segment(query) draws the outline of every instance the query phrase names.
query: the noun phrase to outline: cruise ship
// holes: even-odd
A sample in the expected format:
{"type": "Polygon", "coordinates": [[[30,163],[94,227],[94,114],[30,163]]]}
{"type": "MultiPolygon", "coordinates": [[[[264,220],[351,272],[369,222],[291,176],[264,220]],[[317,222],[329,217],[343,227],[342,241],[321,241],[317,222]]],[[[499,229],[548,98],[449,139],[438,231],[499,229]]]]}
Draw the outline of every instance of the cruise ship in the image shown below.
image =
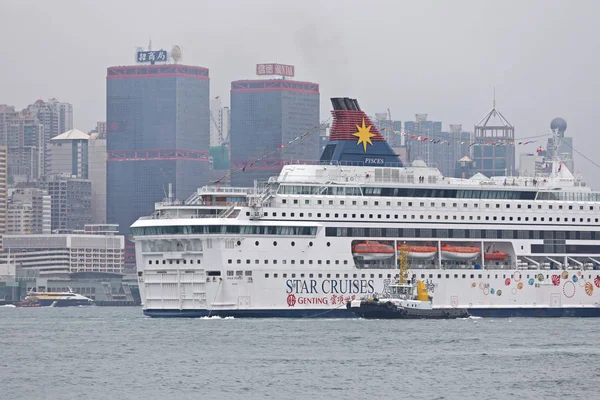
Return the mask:
{"type": "Polygon", "coordinates": [[[473,316],[600,316],[600,193],[593,191],[556,159],[552,164],[552,173],[545,177],[488,177],[478,174],[469,179],[445,178],[437,169],[418,162],[405,166],[353,98],[333,98],[331,137],[319,161],[313,165],[291,163],[267,182],[246,188],[212,186],[200,188],[188,200],[159,202],[153,215],[140,218],[131,227],[135,242],[138,276],[144,314],[153,317],[352,317],[345,304],[353,300],[372,297],[385,298],[398,278],[400,248],[409,261],[409,280],[424,282],[435,308],[464,308],[473,316]]]}

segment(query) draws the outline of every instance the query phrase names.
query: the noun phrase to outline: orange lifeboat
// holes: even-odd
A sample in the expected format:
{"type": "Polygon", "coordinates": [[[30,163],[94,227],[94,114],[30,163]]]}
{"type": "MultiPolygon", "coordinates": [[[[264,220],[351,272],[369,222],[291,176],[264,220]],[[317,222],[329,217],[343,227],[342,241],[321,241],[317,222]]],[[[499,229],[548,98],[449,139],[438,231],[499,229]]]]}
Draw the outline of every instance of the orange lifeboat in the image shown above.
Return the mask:
{"type": "Polygon", "coordinates": [[[352,254],[356,257],[360,257],[364,260],[368,261],[385,259],[394,256],[394,250],[393,246],[388,245],[380,243],[376,241],[364,241],[366,242],[357,243],[352,246],[352,254]]]}
{"type": "Polygon", "coordinates": [[[484,259],[487,261],[505,261],[509,255],[506,253],[498,250],[494,250],[494,251],[487,253],[484,254],[484,259]]]}
{"type": "MultiPolygon", "coordinates": [[[[437,252],[437,248],[434,246],[408,246],[408,258],[418,260],[429,260],[433,258],[437,252]]],[[[398,245],[398,249],[399,251],[402,245],[398,245]]]]}
{"type": "Polygon", "coordinates": [[[474,260],[479,256],[480,250],[478,247],[468,246],[452,246],[444,243],[441,247],[441,253],[443,258],[447,260],[466,261],[474,260]]]}

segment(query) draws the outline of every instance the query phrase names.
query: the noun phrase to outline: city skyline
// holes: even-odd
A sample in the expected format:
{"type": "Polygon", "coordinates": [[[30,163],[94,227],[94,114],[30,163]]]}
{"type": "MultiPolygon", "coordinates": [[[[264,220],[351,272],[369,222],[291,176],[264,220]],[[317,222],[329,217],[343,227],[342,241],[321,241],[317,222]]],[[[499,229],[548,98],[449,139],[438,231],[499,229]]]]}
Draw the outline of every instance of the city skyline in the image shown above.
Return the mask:
{"type": "MultiPolygon", "coordinates": [[[[474,1],[457,1],[450,7],[427,1],[401,6],[383,0],[368,7],[351,1],[341,10],[332,2],[309,2],[299,6],[266,1],[254,2],[251,7],[238,2],[236,13],[230,14],[231,7],[214,2],[181,4],[189,12],[177,14],[177,23],[145,24],[138,21],[164,20],[163,16],[170,8],[161,3],[130,2],[119,5],[119,14],[108,13],[113,7],[110,1],[101,5],[58,3],[51,5],[9,1],[0,6],[8,22],[0,28],[5,46],[12,37],[20,36],[28,50],[18,54],[22,62],[0,66],[0,85],[19,109],[35,99],[56,97],[73,103],[76,115],[74,126],[86,131],[105,118],[105,70],[107,66],[132,64],[136,46],[146,46],[151,37],[155,48],[169,48],[176,43],[183,47],[183,64],[204,66],[211,70],[211,97],[220,96],[228,102],[231,81],[255,77],[255,63],[277,61],[296,65],[296,79],[320,83],[323,99],[341,95],[360,98],[362,108],[373,114],[390,108],[395,119],[408,120],[416,113],[427,112],[432,120],[463,124],[468,131],[491,106],[494,86],[498,105],[514,126],[516,138],[547,134],[550,119],[560,116],[569,121],[570,133],[580,150],[596,146],[593,121],[595,92],[600,82],[594,70],[597,28],[592,19],[598,7],[594,2],[578,2],[576,7],[561,1],[508,2],[501,5],[474,1]],[[62,47],[44,46],[35,35],[15,23],[32,14],[54,13],[54,25],[45,26],[47,39],[62,40],[62,47]],[[100,26],[120,26],[120,30],[90,30],[86,23],[93,19],[100,26]],[[209,8],[211,16],[204,25],[195,23],[197,12],[209,8]],[[374,29],[353,29],[361,21],[374,29]],[[35,61],[43,57],[45,67],[40,72],[35,61]],[[197,38],[214,34],[216,39],[207,42],[197,38]],[[64,68],[67,59],[77,68],[64,68]],[[235,49],[224,57],[223,49],[235,49]],[[20,76],[30,78],[24,86],[20,76]],[[74,29],[81,34],[70,35],[74,29]],[[576,48],[588,48],[585,53],[576,48]]],[[[589,172],[592,165],[577,155],[576,164],[596,187],[600,187],[600,178],[589,172]]],[[[329,114],[327,101],[321,103],[321,116],[329,114]]],[[[516,150],[520,152],[535,152],[535,144],[516,150]]]]}

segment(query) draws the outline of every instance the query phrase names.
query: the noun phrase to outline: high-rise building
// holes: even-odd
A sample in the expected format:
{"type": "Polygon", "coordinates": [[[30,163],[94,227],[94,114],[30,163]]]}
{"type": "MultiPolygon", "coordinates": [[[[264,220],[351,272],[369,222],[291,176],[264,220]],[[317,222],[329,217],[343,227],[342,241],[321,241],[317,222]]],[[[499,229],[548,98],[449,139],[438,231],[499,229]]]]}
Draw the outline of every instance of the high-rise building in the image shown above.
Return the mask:
{"type": "Polygon", "coordinates": [[[514,128],[496,107],[494,99],[493,108],[475,125],[474,132],[473,154],[474,168],[483,174],[488,177],[499,176],[511,176],[516,173],[515,160],[514,128]]]}
{"type": "Polygon", "coordinates": [[[544,171],[545,161],[543,156],[539,152],[535,153],[520,153],[518,175],[524,177],[535,177],[545,172],[544,171]]]}
{"type": "Polygon", "coordinates": [[[6,230],[7,212],[7,204],[8,198],[7,188],[8,184],[7,167],[8,151],[5,146],[0,146],[0,250],[2,247],[2,242],[1,237],[5,234],[6,230]]]}
{"type": "Polygon", "coordinates": [[[438,160],[435,153],[437,146],[431,139],[437,139],[441,137],[442,131],[442,122],[438,121],[431,121],[427,119],[428,114],[415,114],[415,121],[404,121],[404,130],[407,137],[416,137],[414,140],[409,138],[406,142],[408,159],[408,165],[416,160],[420,160],[425,161],[428,165],[437,167],[438,160]],[[428,140],[422,140],[426,138],[428,140]]]}
{"type": "Polygon", "coordinates": [[[8,189],[9,193],[6,234],[47,234],[51,233],[51,198],[47,191],[37,188],[13,188],[15,189],[8,189]]]}
{"type": "Polygon", "coordinates": [[[211,116],[210,133],[210,145],[211,147],[224,145],[228,143],[230,122],[230,111],[229,107],[223,107],[220,97],[217,97],[210,100],[210,112],[211,116]]]}
{"type": "Polygon", "coordinates": [[[51,139],[49,145],[52,162],[49,170],[46,175],[58,174],[71,176],[86,179],[88,178],[88,147],[89,135],[77,129],[71,129],[51,139]]]}
{"type": "Polygon", "coordinates": [[[33,182],[39,180],[43,175],[44,169],[44,127],[35,116],[30,115],[25,111],[15,115],[13,119],[9,122],[7,138],[8,156],[8,179],[10,184],[21,182],[33,182]]]}
{"type": "Polygon", "coordinates": [[[154,203],[167,197],[168,188],[171,183],[177,199],[185,199],[199,187],[208,183],[210,131],[209,88],[209,72],[206,68],[176,64],[172,65],[146,65],[110,67],[107,72],[107,222],[119,224],[120,233],[130,235],[129,227],[139,217],[149,215],[154,211],[154,203]]]}
{"type": "Polygon", "coordinates": [[[92,196],[91,204],[92,210],[92,224],[106,224],[106,170],[106,136],[99,130],[90,135],[88,143],[88,178],[91,182],[92,196]]]}
{"type": "Polygon", "coordinates": [[[280,79],[262,79],[258,80],[244,80],[232,82],[231,89],[231,133],[230,137],[231,149],[232,171],[240,171],[231,176],[232,186],[252,186],[254,180],[265,181],[271,176],[278,175],[285,162],[300,160],[318,160],[320,155],[319,120],[320,95],[318,84],[314,83],[280,79]],[[308,131],[313,132],[300,140],[294,140],[308,131]],[[265,156],[269,158],[260,159],[265,156]]]}
{"type": "Polygon", "coordinates": [[[42,100],[38,100],[27,108],[29,114],[35,116],[44,127],[44,171],[50,170],[51,161],[49,153],[49,144],[50,139],[66,131],[73,129],[73,106],[69,103],[60,102],[56,99],[52,99],[46,102],[42,100]]]}
{"type": "Polygon", "coordinates": [[[70,176],[56,175],[51,175],[44,181],[43,186],[51,197],[51,226],[52,232],[70,231],[83,229],[85,224],[90,224],[91,220],[91,183],[88,179],[74,178],[70,176]]]}

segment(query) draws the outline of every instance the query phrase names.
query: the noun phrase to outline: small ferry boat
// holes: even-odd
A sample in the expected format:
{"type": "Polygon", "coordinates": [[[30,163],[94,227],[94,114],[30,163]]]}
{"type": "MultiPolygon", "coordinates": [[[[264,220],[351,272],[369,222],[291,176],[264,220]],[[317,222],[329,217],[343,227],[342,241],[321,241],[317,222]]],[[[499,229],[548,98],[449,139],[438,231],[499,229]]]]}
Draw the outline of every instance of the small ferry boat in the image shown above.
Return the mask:
{"type": "Polygon", "coordinates": [[[447,307],[433,307],[432,298],[428,294],[425,283],[419,280],[416,285],[400,283],[389,285],[390,293],[390,297],[380,299],[376,298],[362,299],[347,302],[346,308],[358,317],[368,319],[446,319],[465,318],[470,316],[466,309],[447,307]]]}
{"type": "Polygon", "coordinates": [[[480,250],[478,247],[466,246],[460,246],[454,245],[454,246],[447,244],[441,244],[441,250],[442,258],[447,260],[464,261],[468,261],[476,259],[479,256],[480,250]]]}
{"type": "Polygon", "coordinates": [[[94,304],[94,300],[69,290],[68,292],[41,292],[33,291],[29,292],[22,302],[17,303],[16,306],[21,307],[57,307],[80,306],[90,306],[94,304]]]}
{"type": "Polygon", "coordinates": [[[352,248],[352,252],[354,257],[362,257],[363,260],[380,260],[389,258],[394,255],[394,248],[390,245],[383,244],[376,241],[367,241],[354,244],[352,248]]]}

